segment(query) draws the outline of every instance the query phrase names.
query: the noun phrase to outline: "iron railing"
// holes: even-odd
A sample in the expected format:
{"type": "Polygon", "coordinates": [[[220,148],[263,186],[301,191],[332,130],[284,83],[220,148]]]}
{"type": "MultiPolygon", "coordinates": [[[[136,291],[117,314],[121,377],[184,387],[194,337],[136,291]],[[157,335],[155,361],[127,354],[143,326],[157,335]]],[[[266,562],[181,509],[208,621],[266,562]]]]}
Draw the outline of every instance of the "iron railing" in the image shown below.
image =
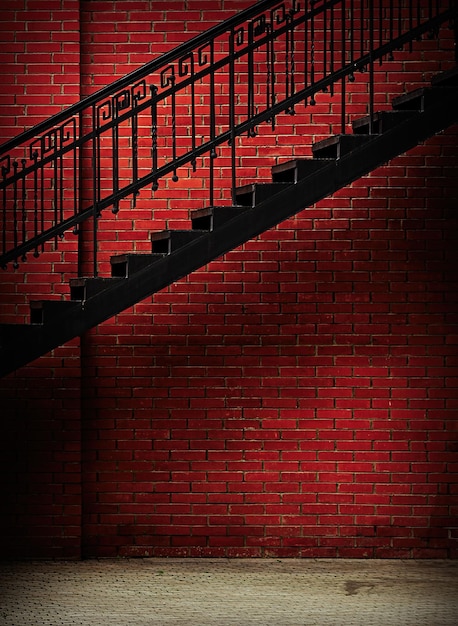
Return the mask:
{"type": "Polygon", "coordinates": [[[97,274],[98,222],[103,210],[110,207],[117,214],[122,200],[130,197],[134,206],[141,189],[150,186],[154,193],[166,175],[177,181],[180,169],[188,165],[194,172],[201,167],[208,168],[208,198],[201,199],[212,206],[215,202],[215,172],[219,147],[229,145],[232,192],[234,201],[238,172],[238,145],[242,136],[254,137],[260,124],[268,123],[274,128],[279,114],[294,114],[298,106],[314,106],[317,92],[327,91],[339,101],[341,133],[347,130],[347,83],[354,81],[357,72],[368,72],[367,109],[371,117],[374,110],[374,67],[402,47],[412,47],[415,40],[437,34],[440,27],[448,22],[456,31],[457,0],[262,0],[253,6],[131,73],[3,145],[0,150],[0,199],[2,228],[0,266],[5,268],[11,261],[15,267],[31,253],[37,257],[49,241],[57,242],[68,230],[76,234],[82,222],[92,219],[93,273],[97,274]]]}

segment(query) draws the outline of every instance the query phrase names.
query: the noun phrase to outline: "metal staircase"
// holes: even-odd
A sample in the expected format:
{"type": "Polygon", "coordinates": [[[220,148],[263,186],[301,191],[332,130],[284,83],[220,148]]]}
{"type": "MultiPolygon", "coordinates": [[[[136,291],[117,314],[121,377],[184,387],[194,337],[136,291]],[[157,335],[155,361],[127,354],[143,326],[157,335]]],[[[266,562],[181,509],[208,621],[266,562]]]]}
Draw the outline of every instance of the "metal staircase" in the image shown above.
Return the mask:
{"type": "MultiPolygon", "coordinates": [[[[191,212],[191,228],[187,230],[166,230],[152,233],[150,254],[125,253],[111,257],[111,277],[98,277],[96,262],[92,277],[78,277],[70,280],[70,294],[67,300],[39,300],[30,302],[30,324],[0,324],[0,375],[4,376],[135,304],[354,181],[458,121],[458,72],[455,68],[434,77],[430,85],[392,99],[392,110],[373,110],[373,84],[369,90],[368,114],[352,121],[352,133],[342,132],[312,144],[312,157],[291,160],[272,166],[272,181],[238,186],[233,166],[232,204],[220,207],[213,200],[211,191],[208,206],[191,212]]],[[[94,177],[93,205],[67,216],[60,210],[51,228],[44,234],[37,231],[20,243],[16,234],[14,247],[9,250],[4,236],[2,264],[15,263],[48,240],[92,217],[95,224],[103,208],[110,206],[117,212],[119,199],[150,183],[156,189],[161,176],[173,172],[184,162],[195,164],[196,156],[207,152],[213,168],[213,151],[223,141],[232,143],[235,163],[235,136],[255,131],[257,124],[267,120],[274,127],[276,115],[315,95],[317,91],[333,85],[336,80],[353,80],[355,70],[368,68],[372,75],[373,65],[397,47],[437,28],[443,21],[456,19],[457,5],[452,2],[446,11],[428,14],[421,22],[419,10],[407,19],[410,29],[391,37],[389,44],[380,38],[380,45],[356,57],[356,47],[363,44],[363,33],[342,56],[349,61],[328,72],[329,61],[324,61],[319,80],[317,65],[301,87],[290,78],[282,96],[272,97],[273,82],[267,92],[268,106],[252,108],[251,115],[235,124],[235,95],[230,88],[229,106],[232,125],[220,135],[210,128],[208,141],[181,156],[176,153],[175,136],[172,127],[171,144],[172,158],[160,168],[156,154],[154,116],[157,93],[152,90],[152,153],[153,169],[141,179],[133,160],[132,181],[123,190],[117,179],[105,198],[94,177]]],[[[303,10],[294,2],[288,14],[282,2],[261,2],[248,12],[217,31],[229,33],[228,68],[233,77],[236,56],[235,43],[243,44],[243,33],[249,32],[245,50],[249,60],[257,46],[256,37],[264,37],[262,44],[272,55],[275,27],[267,27],[267,16],[298,54],[296,26],[303,26],[310,35],[314,20],[322,19],[325,25],[343,2],[312,2],[310,10],[303,10]]],[[[56,161],[81,150],[85,140],[91,144],[94,172],[98,173],[96,157],[101,155],[100,136],[103,130],[109,132],[114,147],[119,138],[115,123],[123,115],[121,106],[116,113],[110,108],[105,129],[102,124],[80,136],[72,135],[73,148],[66,144],[64,134],[60,147],[43,150],[41,168],[54,157],[56,161]]],[[[11,158],[3,159],[4,199],[9,185],[16,197],[27,176],[37,181],[37,154],[31,153],[32,166],[24,165],[21,173],[11,167],[11,158]]],[[[173,104],[177,81],[165,78],[178,76],[167,58],[161,84],[173,104]]],[[[383,14],[369,2],[368,15],[360,14],[361,20],[368,23],[373,35],[383,14]]],[[[175,61],[186,76],[185,65],[195,59],[186,47],[175,54],[175,61]]],[[[37,129],[43,141],[48,141],[57,125],[62,130],[70,123],[60,118],[52,122],[51,130],[37,129]]],[[[202,59],[209,38],[192,43],[202,59]]],[[[102,106],[91,100],[85,107],[91,108],[99,121],[102,106]]],[[[137,132],[136,111],[134,107],[130,111],[131,133],[137,132]]],[[[31,133],[19,140],[31,147],[31,133]]],[[[139,85],[139,76],[130,76],[128,83],[139,85]]],[[[82,110],[69,112],[72,121],[82,110]]],[[[107,102],[105,91],[96,102],[107,102]]],[[[94,236],[94,258],[97,254],[97,242],[94,236]]],[[[15,146],[8,144],[5,151],[12,151],[15,146]]],[[[54,210],[60,198],[56,191],[54,210]]],[[[132,134],[134,150],[138,139],[132,134]]],[[[387,31],[392,23],[388,14],[387,31]]],[[[343,23],[347,13],[340,13],[343,23]]],[[[113,164],[117,166],[117,157],[113,156],[113,164]]],[[[215,77],[210,71],[210,83],[215,77]]],[[[20,213],[16,203],[14,213],[20,213]]],[[[383,24],[387,18],[384,8],[383,24]]],[[[248,63],[248,81],[251,75],[248,63]]]]}

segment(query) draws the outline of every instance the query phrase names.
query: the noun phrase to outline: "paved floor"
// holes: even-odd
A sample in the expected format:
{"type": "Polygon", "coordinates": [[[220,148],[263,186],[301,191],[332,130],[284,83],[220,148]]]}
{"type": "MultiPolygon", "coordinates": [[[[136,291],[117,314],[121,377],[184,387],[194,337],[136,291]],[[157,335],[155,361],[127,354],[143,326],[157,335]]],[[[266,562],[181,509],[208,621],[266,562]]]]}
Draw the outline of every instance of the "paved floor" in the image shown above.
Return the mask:
{"type": "Polygon", "coordinates": [[[458,626],[458,561],[302,560],[147,559],[72,562],[0,563],[0,626],[62,626],[73,625],[96,626],[411,626],[458,626]]]}

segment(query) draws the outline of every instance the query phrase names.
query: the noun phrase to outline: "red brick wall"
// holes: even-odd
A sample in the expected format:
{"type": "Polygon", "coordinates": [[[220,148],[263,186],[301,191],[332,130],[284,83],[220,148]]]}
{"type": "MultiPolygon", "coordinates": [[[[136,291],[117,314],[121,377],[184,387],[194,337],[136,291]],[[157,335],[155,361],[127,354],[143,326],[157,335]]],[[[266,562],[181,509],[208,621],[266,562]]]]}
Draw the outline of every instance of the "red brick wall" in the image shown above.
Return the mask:
{"type": "MultiPolygon", "coordinates": [[[[2,381],[2,397],[6,413],[4,471],[10,553],[23,556],[100,556],[197,556],[456,557],[457,361],[457,239],[456,128],[452,128],[347,188],[143,302],[75,341],[2,381]]],[[[76,43],[75,8],[79,3],[81,31],[81,86],[73,80],[76,100],[250,3],[239,1],[61,1],[54,10],[70,12],[62,23],[54,23],[56,33],[76,43]]],[[[127,209],[101,223],[102,271],[110,255],[122,249],[147,250],[150,231],[189,225],[189,210],[197,206],[205,181],[190,190],[189,178],[182,174],[177,184],[164,183],[154,199],[142,194],[135,209],[127,209]]],[[[276,137],[263,129],[244,154],[245,178],[266,177],[275,157],[308,153],[311,141],[329,133],[328,96],[322,94],[312,117],[302,112],[280,121],[276,137]]],[[[392,65],[384,65],[378,104],[430,77],[442,60],[450,62],[450,39],[419,43],[413,55],[399,54],[392,65]]],[[[51,288],[37,284],[39,274],[30,261],[25,274],[2,275],[3,294],[14,284],[15,316],[24,312],[27,299],[51,288]]],[[[43,3],[23,0],[5,33],[12,42],[19,41],[43,3]]],[[[44,85],[56,85],[64,67],[58,57],[49,57],[44,85]]],[[[7,102],[9,119],[20,120],[28,92],[20,87],[23,100],[7,102]]],[[[358,90],[365,90],[364,75],[354,83],[353,111],[358,112],[358,90]]],[[[66,275],[61,274],[51,293],[64,293],[66,275]]],[[[19,88],[15,69],[7,79],[19,88]]]]}

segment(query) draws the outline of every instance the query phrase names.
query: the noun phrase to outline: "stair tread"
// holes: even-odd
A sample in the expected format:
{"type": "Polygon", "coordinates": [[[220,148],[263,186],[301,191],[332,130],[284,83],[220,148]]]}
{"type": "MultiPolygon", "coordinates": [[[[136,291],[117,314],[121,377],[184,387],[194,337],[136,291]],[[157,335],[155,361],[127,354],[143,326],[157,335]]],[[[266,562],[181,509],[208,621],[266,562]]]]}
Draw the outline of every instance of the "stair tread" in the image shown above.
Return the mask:
{"type": "Polygon", "coordinates": [[[438,85],[433,87],[422,87],[401,95],[395,97],[392,101],[393,109],[402,109],[407,106],[410,106],[412,103],[417,102],[416,108],[422,108],[444,97],[445,94],[449,95],[453,95],[458,88],[457,86],[451,85],[438,85]]]}
{"type": "Polygon", "coordinates": [[[180,248],[209,233],[207,230],[187,229],[166,229],[164,230],[152,233],[150,237],[151,238],[152,252],[155,253],[160,253],[165,255],[169,255],[180,248]]]}
{"type": "Polygon", "coordinates": [[[282,182],[295,183],[300,179],[312,174],[324,167],[335,161],[335,159],[329,158],[308,158],[304,157],[290,160],[282,163],[277,164],[271,168],[273,179],[280,179],[275,182],[282,182]]]}
{"type": "Polygon", "coordinates": [[[164,229],[164,230],[153,232],[150,236],[152,241],[156,241],[166,239],[173,237],[188,237],[189,239],[193,239],[197,236],[201,236],[205,232],[199,233],[198,231],[194,231],[190,229],[164,229]]]}
{"type": "Polygon", "coordinates": [[[241,194],[263,188],[263,189],[272,188],[276,188],[279,190],[286,185],[285,183],[269,182],[253,182],[240,186],[236,188],[236,193],[241,194]]]}
{"type": "Polygon", "coordinates": [[[325,138],[313,144],[313,148],[317,147],[318,148],[325,147],[338,144],[342,142],[355,143],[362,143],[368,139],[350,134],[337,134],[325,138]]]}
{"type": "Polygon", "coordinates": [[[101,286],[113,284],[114,281],[119,280],[123,280],[118,277],[77,277],[79,278],[74,278],[69,281],[70,286],[83,286],[89,283],[89,282],[94,285],[99,285],[101,286]]]}
{"type": "Polygon", "coordinates": [[[79,277],[69,281],[71,293],[70,297],[72,302],[78,302],[85,301],[91,297],[97,295],[118,282],[122,282],[126,278],[118,277],[79,277]]]}
{"type": "Polygon", "coordinates": [[[118,278],[125,279],[139,271],[150,265],[152,266],[165,256],[163,253],[124,253],[126,254],[115,255],[110,258],[111,270],[112,275],[110,279],[118,278]]]}
{"type": "Polygon", "coordinates": [[[30,310],[30,320],[31,324],[45,324],[50,322],[57,316],[64,311],[70,310],[81,305],[74,300],[44,300],[33,300],[29,302],[30,310]]]}
{"type": "Polygon", "coordinates": [[[191,218],[205,217],[212,214],[216,209],[216,211],[228,209],[229,210],[242,210],[247,208],[240,205],[216,205],[214,206],[205,207],[200,209],[195,209],[191,211],[191,218]]]}
{"type": "Polygon", "coordinates": [[[229,205],[225,206],[214,206],[196,210],[191,212],[192,225],[194,230],[205,230],[206,232],[210,232],[222,226],[235,217],[248,210],[248,206],[236,205],[229,205]]]}
{"type": "Polygon", "coordinates": [[[16,324],[12,323],[4,323],[0,325],[0,352],[3,350],[16,350],[21,347],[21,342],[26,345],[42,336],[43,330],[43,326],[34,324],[24,323],[20,323],[16,324]]]}
{"type": "Polygon", "coordinates": [[[336,159],[339,159],[346,154],[372,140],[372,136],[368,135],[354,134],[338,134],[323,139],[317,142],[312,145],[312,153],[319,157],[332,157],[336,159]]]}
{"type": "Polygon", "coordinates": [[[0,337],[6,337],[10,333],[20,333],[25,332],[31,335],[37,334],[41,331],[39,327],[32,325],[28,323],[0,323],[0,337]]]}
{"type": "Polygon", "coordinates": [[[441,73],[437,74],[432,78],[431,83],[434,86],[449,85],[447,84],[454,85],[458,85],[458,64],[452,68],[441,73]]]}
{"type": "Polygon", "coordinates": [[[31,300],[29,304],[31,307],[36,309],[47,308],[63,309],[68,308],[75,306],[74,302],[67,300],[53,300],[42,299],[38,300],[31,300]]]}
{"type": "MultiPolygon", "coordinates": [[[[373,126],[376,130],[374,132],[378,133],[388,129],[403,121],[416,113],[416,110],[391,110],[377,111],[372,115],[373,126]]],[[[366,115],[352,121],[352,126],[355,133],[361,132],[363,128],[369,127],[370,115],[366,115]]]]}

